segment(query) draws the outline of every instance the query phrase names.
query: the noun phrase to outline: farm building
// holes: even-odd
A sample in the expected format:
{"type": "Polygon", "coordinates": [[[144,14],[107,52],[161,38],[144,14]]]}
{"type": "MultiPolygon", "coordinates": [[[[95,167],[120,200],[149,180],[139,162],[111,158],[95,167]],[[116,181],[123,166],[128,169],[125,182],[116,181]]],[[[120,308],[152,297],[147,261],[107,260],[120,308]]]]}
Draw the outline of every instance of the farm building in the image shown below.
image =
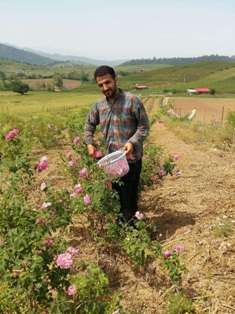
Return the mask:
{"type": "Polygon", "coordinates": [[[141,84],[136,83],[138,84],[135,84],[135,88],[138,89],[145,89],[149,88],[145,85],[141,84]]]}
{"type": "Polygon", "coordinates": [[[187,94],[190,95],[202,94],[206,94],[211,93],[211,90],[208,88],[194,88],[192,89],[187,89],[187,94]]]}

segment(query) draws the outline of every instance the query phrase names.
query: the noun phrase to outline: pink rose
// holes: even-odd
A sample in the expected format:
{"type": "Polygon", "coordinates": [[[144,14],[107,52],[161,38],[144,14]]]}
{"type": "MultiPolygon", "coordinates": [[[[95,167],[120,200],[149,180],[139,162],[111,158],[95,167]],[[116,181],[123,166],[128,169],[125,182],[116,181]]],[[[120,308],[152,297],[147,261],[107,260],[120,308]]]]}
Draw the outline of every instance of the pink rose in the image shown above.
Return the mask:
{"type": "Polygon", "coordinates": [[[72,266],[73,262],[72,255],[70,253],[64,252],[66,253],[59,254],[57,257],[56,262],[57,266],[61,268],[62,269],[68,269],[72,266]]]}
{"type": "Polygon", "coordinates": [[[78,185],[75,185],[74,189],[74,193],[77,194],[79,194],[83,192],[83,189],[80,183],[76,184],[78,185]]]}
{"type": "Polygon", "coordinates": [[[163,254],[163,256],[166,258],[170,258],[168,257],[172,256],[172,252],[168,250],[166,250],[163,254]]]}
{"type": "Polygon", "coordinates": [[[135,217],[139,220],[143,220],[144,218],[144,214],[142,212],[138,211],[135,213],[135,217]]]}
{"type": "Polygon", "coordinates": [[[178,154],[174,154],[176,155],[173,155],[173,160],[175,161],[179,160],[180,156],[178,154]]]}
{"type": "Polygon", "coordinates": [[[82,177],[87,177],[88,176],[88,172],[87,168],[82,168],[79,173],[79,176],[82,177]]]}
{"type": "Polygon", "coordinates": [[[161,169],[158,173],[159,177],[162,177],[166,175],[166,173],[164,169],[161,169]]]}
{"type": "Polygon", "coordinates": [[[73,155],[71,151],[67,151],[65,155],[67,156],[65,157],[69,160],[72,160],[73,155]]]}
{"type": "Polygon", "coordinates": [[[70,296],[74,296],[76,294],[76,290],[77,290],[75,285],[73,284],[69,286],[67,290],[67,295],[70,296]]]}
{"type": "Polygon", "coordinates": [[[102,158],[103,157],[103,153],[101,151],[97,150],[96,149],[94,156],[96,159],[102,158]]]}
{"type": "Polygon", "coordinates": [[[73,144],[77,146],[81,145],[80,144],[80,140],[79,136],[76,136],[73,140],[73,144]]]}
{"type": "Polygon", "coordinates": [[[184,246],[180,244],[176,244],[178,245],[175,245],[174,250],[175,251],[178,253],[182,252],[183,250],[184,252],[184,246]]]}
{"type": "Polygon", "coordinates": [[[77,161],[73,160],[71,160],[68,162],[68,166],[71,168],[76,168],[77,166],[77,161]]]}
{"type": "Polygon", "coordinates": [[[158,182],[158,178],[155,174],[154,176],[151,176],[151,179],[153,183],[157,183],[158,182]]]}
{"type": "Polygon", "coordinates": [[[91,199],[89,195],[87,194],[86,194],[83,199],[84,201],[84,203],[87,207],[87,205],[91,204],[91,199]]]}
{"type": "Polygon", "coordinates": [[[40,172],[44,170],[48,167],[48,158],[47,156],[43,156],[40,160],[38,164],[36,165],[36,169],[39,173],[40,172]]]}
{"type": "Polygon", "coordinates": [[[5,140],[8,141],[14,140],[18,135],[20,132],[21,131],[17,128],[14,128],[8,132],[5,136],[5,140]]]}

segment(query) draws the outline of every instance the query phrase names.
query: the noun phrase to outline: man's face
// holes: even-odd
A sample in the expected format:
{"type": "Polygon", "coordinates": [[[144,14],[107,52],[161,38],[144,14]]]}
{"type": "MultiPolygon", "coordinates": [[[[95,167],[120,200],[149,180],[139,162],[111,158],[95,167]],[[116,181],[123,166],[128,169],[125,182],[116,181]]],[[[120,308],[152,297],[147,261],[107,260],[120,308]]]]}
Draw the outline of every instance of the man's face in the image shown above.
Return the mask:
{"type": "Polygon", "coordinates": [[[110,75],[109,74],[102,76],[98,76],[96,79],[97,84],[101,90],[104,95],[108,98],[113,98],[116,92],[117,88],[117,84],[116,79],[115,79],[110,75]]]}

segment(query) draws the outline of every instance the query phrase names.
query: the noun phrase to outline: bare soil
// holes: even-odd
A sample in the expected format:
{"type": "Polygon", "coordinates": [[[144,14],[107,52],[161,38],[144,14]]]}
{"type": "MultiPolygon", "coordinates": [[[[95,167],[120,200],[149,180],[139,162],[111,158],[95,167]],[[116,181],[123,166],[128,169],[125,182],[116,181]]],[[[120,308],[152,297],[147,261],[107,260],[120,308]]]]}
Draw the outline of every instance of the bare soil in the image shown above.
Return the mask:
{"type": "Polygon", "coordinates": [[[198,110],[194,120],[205,122],[218,122],[225,121],[227,114],[231,111],[235,111],[235,98],[202,98],[201,96],[195,97],[187,97],[171,98],[173,105],[174,109],[179,115],[183,117],[185,115],[190,113],[194,109],[198,110]]]}
{"type": "MultiPolygon", "coordinates": [[[[163,185],[155,190],[144,193],[142,199],[147,215],[155,224],[159,232],[158,237],[162,239],[162,243],[165,248],[170,248],[175,244],[181,243],[185,248],[182,258],[188,270],[183,279],[183,286],[188,294],[192,297],[198,309],[198,313],[235,313],[235,254],[235,240],[234,236],[235,214],[235,161],[234,154],[213,149],[200,151],[197,147],[185,143],[166,128],[164,124],[157,122],[152,128],[150,142],[164,147],[166,154],[179,154],[180,158],[177,164],[182,174],[179,178],[167,177],[163,185]],[[229,225],[232,230],[228,234],[224,231],[225,225],[229,225]]],[[[154,313],[163,313],[157,311],[154,313]]]]}

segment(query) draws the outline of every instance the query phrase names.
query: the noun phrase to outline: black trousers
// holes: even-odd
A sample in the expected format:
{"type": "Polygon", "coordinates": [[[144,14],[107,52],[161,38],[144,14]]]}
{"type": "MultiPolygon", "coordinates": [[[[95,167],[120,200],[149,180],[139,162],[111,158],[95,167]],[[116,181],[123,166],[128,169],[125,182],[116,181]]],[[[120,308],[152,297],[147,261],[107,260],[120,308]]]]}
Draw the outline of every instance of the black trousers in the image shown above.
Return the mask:
{"type": "Polygon", "coordinates": [[[118,193],[120,199],[121,211],[125,220],[128,221],[134,217],[135,213],[138,209],[138,204],[137,206],[138,198],[138,189],[139,183],[142,164],[142,160],[141,159],[137,161],[129,164],[130,169],[128,173],[120,179],[120,180],[122,184],[120,186],[119,184],[114,182],[113,185],[113,189],[115,189],[118,193]]]}

